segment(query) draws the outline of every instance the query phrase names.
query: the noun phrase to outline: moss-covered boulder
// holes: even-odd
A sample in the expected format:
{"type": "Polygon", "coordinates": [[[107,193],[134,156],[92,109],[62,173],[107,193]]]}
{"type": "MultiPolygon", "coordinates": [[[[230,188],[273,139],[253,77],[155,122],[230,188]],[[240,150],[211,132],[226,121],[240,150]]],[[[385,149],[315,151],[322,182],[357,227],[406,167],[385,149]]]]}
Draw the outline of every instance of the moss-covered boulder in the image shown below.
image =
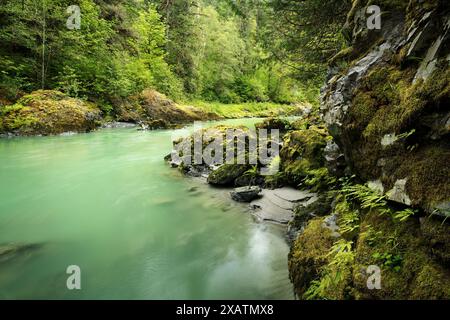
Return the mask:
{"type": "Polygon", "coordinates": [[[256,129],[265,129],[269,130],[271,129],[275,129],[280,131],[280,133],[284,133],[286,130],[290,129],[290,122],[284,119],[279,118],[275,118],[271,117],[273,118],[268,118],[264,120],[260,123],[255,124],[256,129]]]}
{"type": "Polygon", "coordinates": [[[61,92],[45,90],[39,90],[23,97],[14,105],[5,106],[0,108],[0,132],[18,135],[51,135],[60,134],[66,132],[88,132],[97,128],[100,124],[101,116],[101,112],[94,104],[78,99],[71,98],[61,92]]]}
{"type": "MultiPolygon", "coordinates": [[[[368,214],[361,223],[361,229],[355,250],[355,262],[353,266],[353,272],[354,298],[359,299],[450,299],[450,270],[443,267],[433,255],[432,247],[424,239],[418,219],[412,219],[399,223],[387,216],[382,216],[374,212],[368,214]],[[368,276],[365,271],[369,265],[375,265],[381,267],[381,290],[369,290],[367,284],[368,276]]],[[[430,232],[438,237],[439,229],[430,230],[430,232]]],[[[450,226],[444,226],[448,235],[450,226]]]]}
{"type": "Polygon", "coordinates": [[[281,166],[284,173],[285,177],[289,183],[296,186],[303,182],[303,180],[309,176],[315,176],[317,172],[315,171],[325,166],[324,150],[330,137],[326,129],[318,126],[312,126],[308,129],[291,131],[284,138],[284,143],[280,152],[281,166]]]}
{"type": "Polygon", "coordinates": [[[221,117],[214,113],[208,113],[192,106],[181,105],[176,103],[164,95],[152,89],[146,89],[138,95],[124,99],[118,99],[115,103],[116,112],[120,121],[139,123],[151,129],[164,128],[174,125],[184,123],[203,120],[217,120],[221,117]]]}
{"type": "Polygon", "coordinates": [[[242,175],[249,169],[249,165],[235,164],[224,164],[217,169],[211,172],[207,179],[208,183],[213,185],[228,186],[235,185],[235,180],[242,175]]]}
{"type": "Polygon", "coordinates": [[[332,235],[332,231],[325,227],[322,219],[318,218],[310,221],[302,233],[295,242],[289,254],[289,270],[290,278],[293,284],[296,295],[301,299],[311,285],[312,281],[318,279],[322,271],[322,268],[327,264],[329,252],[335,240],[332,235]]]}

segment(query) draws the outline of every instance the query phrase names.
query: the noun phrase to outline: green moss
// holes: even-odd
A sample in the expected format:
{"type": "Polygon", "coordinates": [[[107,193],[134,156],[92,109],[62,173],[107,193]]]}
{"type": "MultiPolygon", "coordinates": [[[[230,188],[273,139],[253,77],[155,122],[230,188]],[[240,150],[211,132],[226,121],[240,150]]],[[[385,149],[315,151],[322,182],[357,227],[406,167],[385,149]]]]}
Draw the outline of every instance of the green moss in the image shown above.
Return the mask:
{"type": "Polygon", "coordinates": [[[224,164],[216,170],[211,173],[208,177],[208,183],[215,185],[234,185],[234,180],[243,174],[249,169],[249,165],[229,164],[224,164]]]}
{"type": "Polygon", "coordinates": [[[392,187],[395,181],[399,179],[407,178],[406,189],[407,193],[410,197],[415,205],[424,204],[428,206],[436,205],[444,201],[448,201],[450,197],[450,186],[447,179],[450,175],[450,168],[448,165],[448,159],[450,159],[450,142],[443,141],[439,143],[431,143],[420,148],[414,152],[408,152],[400,153],[392,157],[392,161],[385,166],[386,175],[382,180],[388,188],[392,187]]]}
{"type": "Polygon", "coordinates": [[[355,251],[355,264],[353,269],[354,295],[356,299],[409,299],[413,298],[424,299],[432,299],[438,296],[449,298],[448,278],[449,272],[434,261],[428,254],[428,248],[424,244],[421,237],[420,227],[417,220],[413,219],[401,223],[397,223],[387,216],[381,216],[375,212],[367,214],[361,225],[361,229],[365,230],[369,227],[379,234],[375,241],[369,232],[360,233],[355,251]],[[366,285],[367,277],[364,271],[370,265],[378,265],[382,268],[381,290],[369,290],[366,285]],[[383,256],[388,257],[401,256],[400,268],[396,268],[386,264],[379,258],[383,256]],[[429,270],[434,270],[431,280],[424,283],[424,275],[429,270]]]}
{"type": "Polygon", "coordinates": [[[421,229],[424,240],[429,251],[430,256],[448,268],[450,268],[450,227],[448,223],[443,223],[440,221],[431,217],[422,219],[421,224],[421,229]]]}
{"type": "Polygon", "coordinates": [[[311,174],[311,170],[322,168],[325,162],[323,151],[329,138],[330,138],[326,129],[312,125],[308,130],[299,130],[290,132],[285,136],[283,148],[280,150],[280,154],[282,169],[285,173],[289,183],[296,185],[300,183],[311,174]]]}
{"type": "Polygon", "coordinates": [[[255,127],[257,130],[262,129],[276,129],[280,131],[281,132],[283,132],[290,128],[290,124],[288,120],[277,118],[268,118],[263,121],[263,122],[255,124],[255,127]]]}
{"type": "Polygon", "coordinates": [[[17,104],[3,108],[0,117],[1,126],[5,132],[10,132],[21,135],[45,135],[58,134],[69,131],[82,132],[93,130],[98,126],[100,117],[100,112],[98,108],[92,104],[78,99],[70,98],[60,92],[45,90],[39,90],[25,96],[19,100],[17,104]]]}
{"type": "Polygon", "coordinates": [[[289,266],[290,278],[294,285],[294,290],[299,297],[302,297],[310,286],[312,281],[319,277],[323,267],[328,263],[328,254],[334,240],[331,235],[331,231],[323,226],[323,222],[322,219],[314,219],[309,222],[304,231],[295,242],[289,254],[289,266]]]}

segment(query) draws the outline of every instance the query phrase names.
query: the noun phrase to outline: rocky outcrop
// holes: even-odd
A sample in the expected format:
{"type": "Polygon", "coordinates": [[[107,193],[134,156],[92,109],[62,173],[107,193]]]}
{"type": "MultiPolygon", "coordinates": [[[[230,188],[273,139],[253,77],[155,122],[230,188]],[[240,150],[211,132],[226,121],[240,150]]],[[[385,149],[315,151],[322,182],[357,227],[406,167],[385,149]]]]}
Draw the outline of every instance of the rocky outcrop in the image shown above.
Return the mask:
{"type": "Polygon", "coordinates": [[[139,95],[116,101],[115,102],[118,120],[121,121],[137,123],[145,130],[168,128],[179,124],[196,121],[205,120],[217,120],[221,117],[214,113],[207,113],[195,107],[182,105],[176,103],[162,94],[152,89],[146,89],[139,95]]]}
{"type": "MultiPolygon", "coordinates": [[[[295,291],[300,299],[450,299],[449,239],[450,227],[447,219],[450,215],[450,168],[447,163],[450,158],[449,122],[450,84],[449,51],[450,6],[447,1],[432,0],[384,1],[377,2],[382,11],[382,30],[369,30],[366,25],[366,8],[374,2],[363,0],[355,0],[344,30],[349,46],[330,61],[330,68],[326,83],[321,92],[321,116],[333,138],[319,144],[319,157],[309,162],[318,163],[318,168],[312,172],[321,172],[323,166],[338,179],[331,184],[332,201],[323,194],[318,194],[322,201],[296,208],[292,224],[301,231],[293,244],[289,257],[289,272],[295,291]],[[381,278],[379,288],[370,287],[367,282],[375,269],[379,270],[381,278]]],[[[301,139],[296,139],[289,149],[300,149],[299,153],[286,153],[285,158],[298,164],[306,161],[301,139]]],[[[305,136],[314,135],[313,126],[302,127],[305,136]]],[[[321,181],[316,178],[304,181],[321,181]]]]}
{"type": "Polygon", "coordinates": [[[94,105],[88,102],[72,98],[58,91],[40,90],[24,96],[15,104],[0,108],[0,133],[7,135],[54,135],[69,132],[88,132],[94,130],[100,125],[101,115],[101,111],[94,105]]]}
{"type": "Polygon", "coordinates": [[[449,56],[450,52],[450,10],[447,0],[423,1],[412,0],[408,2],[382,1],[379,5],[383,13],[381,30],[367,30],[365,11],[370,2],[363,0],[354,2],[354,6],[347,19],[346,30],[349,41],[349,48],[332,60],[328,80],[321,93],[321,110],[322,116],[351,169],[364,181],[378,180],[391,200],[425,209],[430,213],[435,211],[448,216],[448,210],[444,209],[450,198],[450,168],[447,163],[450,158],[449,122],[450,84],[449,56]]]}

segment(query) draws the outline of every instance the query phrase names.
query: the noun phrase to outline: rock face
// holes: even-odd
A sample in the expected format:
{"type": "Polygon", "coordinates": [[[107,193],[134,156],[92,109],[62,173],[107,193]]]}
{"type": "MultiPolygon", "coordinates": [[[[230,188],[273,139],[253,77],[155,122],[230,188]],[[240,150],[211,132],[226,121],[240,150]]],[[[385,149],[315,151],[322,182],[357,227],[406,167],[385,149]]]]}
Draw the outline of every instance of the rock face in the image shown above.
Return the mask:
{"type": "Polygon", "coordinates": [[[257,186],[255,186],[247,187],[249,186],[245,187],[236,188],[232,191],[230,193],[232,199],[239,202],[250,202],[256,198],[258,197],[261,192],[261,188],[257,186]]]}
{"type": "MultiPolygon", "coordinates": [[[[289,257],[289,272],[299,299],[450,299],[449,233],[450,227],[446,218],[450,217],[450,173],[449,104],[450,100],[449,35],[450,2],[438,0],[382,1],[355,0],[344,30],[350,46],[332,59],[326,84],[321,91],[321,116],[333,138],[321,143],[325,163],[318,163],[335,176],[342,177],[332,189],[332,201],[324,199],[295,209],[293,224],[300,232],[293,243],[289,257]],[[383,12],[381,30],[367,30],[365,9],[372,4],[378,4],[383,12]],[[372,290],[367,286],[373,265],[381,271],[381,288],[372,290]]],[[[295,152],[301,142],[290,145],[291,153],[286,153],[285,158],[300,163],[305,161],[305,149],[295,152]]],[[[305,136],[314,134],[307,125],[305,136]]]]}
{"type": "Polygon", "coordinates": [[[101,116],[101,112],[97,107],[90,103],[78,99],[70,98],[64,94],[57,91],[39,90],[23,97],[15,104],[10,106],[5,106],[0,109],[0,132],[16,135],[52,135],[61,134],[67,132],[88,132],[97,128],[100,124],[101,116]]]}
{"type": "Polygon", "coordinates": [[[450,10],[446,0],[419,1],[382,1],[379,5],[383,13],[381,30],[367,30],[365,13],[370,1],[354,1],[354,6],[347,19],[346,28],[349,40],[349,48],[332,60],[328,80],[321,92],[321,110],[322,116],[351,169],[364,181],[379,180],[391,200],[420,207],[432,213],[450,199],[450,168],[448,161],[450,154],[448,107],[450,100],[450,69],[449,65],[450,41],[450,10]],[[337,62],[347,61],[349,67],[338,67],[337,62]]]}

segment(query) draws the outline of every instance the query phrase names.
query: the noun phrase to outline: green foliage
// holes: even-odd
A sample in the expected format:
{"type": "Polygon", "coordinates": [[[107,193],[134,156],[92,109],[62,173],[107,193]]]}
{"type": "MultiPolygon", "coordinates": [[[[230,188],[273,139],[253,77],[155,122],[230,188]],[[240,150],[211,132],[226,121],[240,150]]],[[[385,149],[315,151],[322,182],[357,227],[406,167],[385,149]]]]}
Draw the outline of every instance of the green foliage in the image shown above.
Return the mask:
{"type": "Polygon", "coordinates": [[[377,241],[381,238],[382,234],[382,232],[380,231],[375,231],[375,229],[370,225],[366,225],[366,226],[363,232],[361,232],[361,238],[365,239],[366,244],[371,247],[375,245],[377,241]]]}
{"type": "Polygon", "coordinates": [[[321,167],[323,168],[308,170],[306,172],[306,176],[303,180],[303,184],[307,186],[312,188],[312,190],[316,191],[329,188],[333,186],[336,182],[336,178],[330,174],[326,167],[321,167]]]}
{"type": "Polygon", "coordinates": [[[310,300],[325,299],[346,298],[341,296],[339,298],[337,295],[345,294],[347,283],[351,275],[351,268],[355,258],[355,254],[352,248],[354,242],[341,239],[335,242],[327,255],[328,259],[328,264],[323,269],[318,279],[312,281],[309,288],[304,295],[304,298],[310,300]]]}
{"type": "Polygon", "coordinates": [[[154,7],[137,0],[120,0],[111,5],[98,4],[92,0],[82,0],[78,1],[82,15],[80,30],[67,30],[66,25],[67,15],[66,8],[73,3],[63,0],[46,0],[42,2],[25,1],[22,8],[22,1],[7,1],[0,9],[0,16],[2,20],[2,28],[0,32],[0,41],[5,44],[0,50],[1,81],[0,88],[7,88],[11,92],[20,90],[29,91],[41,88],[58,89],[74,97],[84,97],[105,102],[109,101],[115,97],[126,97],[136,94],[150,86],[169,94],[179,95],[179,87],[168,65],[164,60],[165,28],[160,16],[154,7]]]}
{"type": "Polygon", "coordinates": [[[405,221],[413,215],[417,214],[417,210],[411,208],[407,208],[400,210],[395,210],[389,206],[386,196],[381,194],[365,185],[353,184],[348,181],[344,181],[341,189],[340,190],[347,200],[351,201],[355,201],[359,203],[362,209],[366,209],[370,212],[375,210],[378,214],[382,215],[386,214],[392,216],[394,220],[401,222],[405,221]]]}
{"type": "Polygon", "coordinates": [[[377,210],[381,214],[389,213],[392,211],[389,207],[385,196],[378,193],[372,189],[367,186],[358,184],[347,184],[341,189],[347,199],[355,200],[361,203],[361,208],[370,210],[368,211],[377,210]]]}
{"type": "Polygon", "coordinates": [[[359,215],[359,211],[351,208],[349,203],[344,199],[337,203],[335,210],[339,215],[339,222],[340,232],[344,235],[350,235],[359,230],[360,219],[359,215]]]}
{"type": "Polygon", "coordinates": [[[401,269],[403,259],[401,255],[397,254],[393,254],[388,252],[381,253],[377,252],[375,252],[372,256],[373,259],[382,266],[389,268],[398,273],[401,269]]]}

